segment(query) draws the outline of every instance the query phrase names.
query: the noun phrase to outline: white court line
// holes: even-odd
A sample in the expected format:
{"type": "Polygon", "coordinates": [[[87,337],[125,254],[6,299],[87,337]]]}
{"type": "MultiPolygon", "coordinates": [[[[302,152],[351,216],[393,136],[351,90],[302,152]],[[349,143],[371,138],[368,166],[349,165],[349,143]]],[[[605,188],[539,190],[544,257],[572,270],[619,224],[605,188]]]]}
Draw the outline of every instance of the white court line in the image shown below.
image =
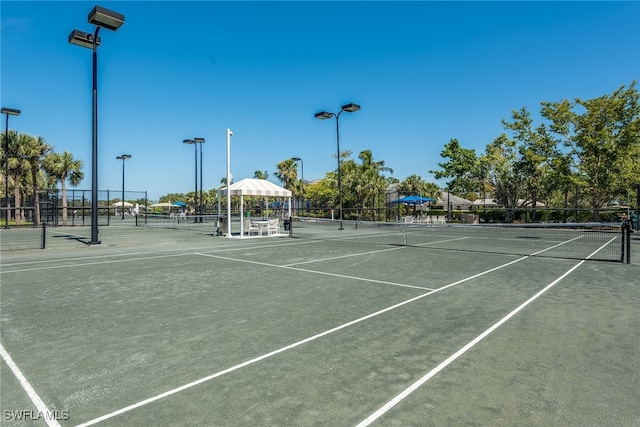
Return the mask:
{"type": "Polygon", "coordinates": [[[258,249],[280,247],[284,246],[306,244],[311,242],[293,242],[289,243],[258,246],[242,246],[244,245],[221,247],[214,247],[208,246],[204,247],[188,248],[170,249],[155,251],[148,251],[118,254],[109,254],[93,256],[87,256],[72,258],[53,259],[47,260],[29,261],[14,263],[3,263],[3,267],[11,266],[35,264],[55,263],[64,262],[68,264],[47,266],[5,271],[0,270],[0,274],[6,274],[20,272],[62,268],[75,267],[87,265],[94,265],[108,263],[124,262],[176,256],[193,255],[194,251],[211,250],[215,252],[222,252],[251,249],[258,249]],[[99,261],[84,263],[78,263],[78,261],[90,260],[104,258],[113,258],[118,257],[119,259],[107,261],[99,261]],[[129,258],[132,256],[138,256],[148,254],[157,254],[157,252],[164,255],[144,256],[136,258],[129,258]],[[170,252],[184,252],[176,254],[170,252]]]}
{"type": "Polygon", "coordinates": [[[283,265],[283,267],[288,267],[298,265],[313,263],[344,258],[357,256],[368,255],[383,252],[391,251],[405,248],[402,246],[400,247],[396,247],[366,252],[337,256],[333,257],[321,258],[312,260],[304,261],[288,264],[283,265]]]}
{"type": "MultiPolygon", "coordinates": [[[[359,423],[356,427],[366,427],[378,419],[429,380],[486,337],[550,289],[583,264],[586,260],[582,260],[559,277],[490,327],[422,377],[392,399],[368,417],[359,423]]],[[[590,258],[614,240],[614,238],[589,255],[586,259],[590,258]]],[[[552,247],[545,250],[554,248],[552,247]]]]}
{"type": "MultiPolygon", "coordinates": [[[[408,246],[401,246],[385,249],[360,253],[324,258],[300,262],[288,264],[283,265],[283,267],[287,267],[305,264],[320,262],[330,260],[340,259],[350,257],[366,255],[395,250],[402,249],[406,248],[408,246]]],[[[467,237],[463,237],[465,238],[447,239],[447,240],[431,242],[414,245],[408,245],[411,246],[422,246],[436,244],[444,243],[458,240],[467,239],[467,237]]]]}
{"type": "Polygon", "coordinates": [[[378,311],[325,331],[289,345],[265,354],[192,382],[157,395],[99,417],[81,424],[75,427],[84,427],[92,425],[130,411],[172,395],[247,366],[251,365],[271,357],[341,330],[382,314],[398,308],[433,294],[508,266],[520,261],[529,258],[525,256],[474,275],[468,277],[431,291],[412,298],[378,311]]]}
{"type": "Polygon", "coordinates": [[[60,427],[60,425],[55,418],[55,412],[50,411],[28,381],[21,371],[17,366],[2,344],[0,342],[0,355],[11,370],[35,406],[38,411],[38,415],[42,414],[42,419],[51,427],[60,427]]]}
{"type": "Polygon", "coordinates": [[[144,251],[126,253],[108,254],[85,256],[70,258],[62,258],[43,260],[23,261],[12,263],[3,263],[4,266],[27,265],[31,264],[61,262],[59,261],[75,262],[83,260],[89,260],[93,259],[106,258],[163,253],[182,252],[188,252],[208,250],[219,251],[231,251],[249,249],[271,248],[292,245],[309,244],[311,241],[283,243],[267,245],[246,245],[238,244],[226,246],[213,246],[183,247],[172,249],[167,249],[144,251]]]}
{"type": "MultiPolygon", "coordinates": [[[[56,265],[41,267],[32,267],[24,269],[20,269],[7,271],[3,271],[2,274],[26,272],[55,269],[66,268],[72,267],[75,268],[79,267],[97,265],[117,263],[124,262],[137,262],[142,260],[155,259],[193,255],[193,253],[185,253],[181,254],[173,254],[153,256],[138,258],[129,258],[114,260],[110,260],[91,262],[79,264],[72,264],[56,265]]],[[[60,261],[69,261],[67,260],[57,260],[60,261]]]]}
{"type": "MultiPolygon", "coordinates": [[[[220,259],[244,263],[256,264],[274,268],[280,268],[316,274],[336,277],[381,284],[385,284],[394,286],[411,288],[431,291],[434,289],[420,286],[403,284],[395,282],[391,282],[374,279],[363,278],[361,277],[344,275],[340,274],[311,270],[295,267],[288,265],[280,265],[263,262],[249,260],[245,260],[211,254],[197,253],[197,255],[220,259]]],[[[353,256],[351,255],[347,255],[343,257],[353,256]]],[[[336,257],[335,259],[340,257],[336,257]]]]}

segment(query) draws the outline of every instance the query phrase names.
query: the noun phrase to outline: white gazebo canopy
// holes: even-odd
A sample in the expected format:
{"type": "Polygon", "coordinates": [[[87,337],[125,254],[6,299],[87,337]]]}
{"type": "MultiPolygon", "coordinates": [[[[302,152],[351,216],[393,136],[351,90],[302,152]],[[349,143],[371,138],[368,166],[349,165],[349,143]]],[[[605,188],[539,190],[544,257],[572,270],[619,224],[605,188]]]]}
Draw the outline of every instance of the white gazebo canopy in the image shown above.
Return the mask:
{"type": "MultiPolygon", "coordinates": [[[[243,210],[243,196],[256,196],[282,198],[288,199],[288,216],[291,216],[291,202],[292,192],[271,182],[264,179],[246,178],[228,186],[230,195],[240,197],[240,237],[244,234],[242,217],[244,217],[243,210]]],[[[227,195],[227,186],[218,190],[218,213],[220,216],[220,198],[227,195]]],[[[268,210],[268,203],[266,203],[267,207],[268,210]]]]}

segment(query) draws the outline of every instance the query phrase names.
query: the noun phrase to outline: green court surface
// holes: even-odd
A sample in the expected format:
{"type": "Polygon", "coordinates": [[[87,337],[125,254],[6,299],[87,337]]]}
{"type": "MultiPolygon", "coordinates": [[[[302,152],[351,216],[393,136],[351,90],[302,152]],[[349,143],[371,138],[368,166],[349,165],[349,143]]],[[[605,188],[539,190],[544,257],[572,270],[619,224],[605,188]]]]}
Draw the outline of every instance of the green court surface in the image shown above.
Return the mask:
{"type": "MultiPolygon", "coordinates": [[[[469,239],[458,247],[434,248],[426,240],[417,245],[383,244],[351,238],[322,240],[294,232],[293,237],[227,238],[200,232],[124,226],[100,227],[101,246],[88,247],[80,241],[91,233],[88,227],[49,228],[46,249],[2,253],[0,319],[2,352],[0,401],[2,425],[201,426],[438,426],[465,425],[498,426],[640,426],[640,233],[631,234],[632,263],[524,255],[510,250],[479,251],[469,239]]],[[[535,252],[556,244],[541,239],[535,242],[535,252]]]]}

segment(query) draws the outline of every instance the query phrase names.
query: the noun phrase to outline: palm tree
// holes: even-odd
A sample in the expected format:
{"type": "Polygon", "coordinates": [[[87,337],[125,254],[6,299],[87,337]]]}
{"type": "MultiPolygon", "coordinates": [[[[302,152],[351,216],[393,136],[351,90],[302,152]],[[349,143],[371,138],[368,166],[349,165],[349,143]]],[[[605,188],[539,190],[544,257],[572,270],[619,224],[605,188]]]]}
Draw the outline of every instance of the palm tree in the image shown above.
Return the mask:
{"type": "Polygon", "coordinates": [[[45,139],[41,137],[30,137],[28,140],[28,144],[24,147],[25,157],[29,165],[31,176],[31,181],[33,189],[34,211],[34,221],[35,225],[39,225],[40,219],[40,213],[38,199],[39,185],[43,180],[42,162],[45,157],[53,149],[50,145],[46,143],[45,139]]]}
{"type": "Polygon", "coordinates": [[[364,213],[367,198],[369,198],[371,208],[375,208],[375,204],[376,196],[378,196],[386,190],[387,182],[383,173],[386,172],[393,174],[393,170],[385,165],[384,160],[374,161],[372,151],[368,149],[359,153],[358,157],[361,161],[359,168],[359,185],[356,187],[360,189],[359,195],[361,206],[361,212],[364,213]]]}
{"type": "Polygon", "coordinates": [[[291,159],[286,159],[276,165],[277,171],[275,173],[276,177],[282,181],[284,188],[289,189],[294,182],[297,178],[297,164],[291,159]]]}
{"type": "Polygon", "coordinates": [[[26,134],[14,132],[9,138],[8,145],[8,164],[9,174],[13,176],[14,193],[15,219],[15,224],[20,225],[22,221],[21,196],[21,186],[26,180],[30,166],[25,157],[24,149],[28,144],[30,136],[26,134]]]}
{"type": "Polygon", "coordinates": [[[84,177],[84,173],[82,171],[83,161],[74,159],[71,153],[66,151],[63,153],[54,153],[50,154],[45,158],[44,163],[47,173],[61,183],[62,202],[63,212],[63,225],[67,226],[67,209],[66,186],[67,178],[72,186],[78,185],[84,177]]]}
{"type": "MultiPolygon", "coordinates": [[[[9,209],[10,203],[8,195],[10,186],[12,184],[11,177],[15,180],[12,166],[14,157],[18,156],[16,152],[18,145],[18,133],[14,130],[10,130],[6,133],[4,132],[0,133],[0,146],[2,149],[2,167],[3,185],[6,177],[6,188],[4,190],[3,194],[7,195],[8,204],[6,213],[8,220],[11,220],[11,210],[9,209]],[[4,151],[6,146],[8,149],[6,153],[4,151]],[[5,171],[7,171],[7,176],[5,176],[5,171]]],[[[13,206],[16,206],[15,202],[13,206]]]]}
{"type": "Polygon", "coordinates": [[[254,178],[257,179],[267,179],[269,175],[267,171],[263,171],[257,170],[254,173],[254,178]]]}

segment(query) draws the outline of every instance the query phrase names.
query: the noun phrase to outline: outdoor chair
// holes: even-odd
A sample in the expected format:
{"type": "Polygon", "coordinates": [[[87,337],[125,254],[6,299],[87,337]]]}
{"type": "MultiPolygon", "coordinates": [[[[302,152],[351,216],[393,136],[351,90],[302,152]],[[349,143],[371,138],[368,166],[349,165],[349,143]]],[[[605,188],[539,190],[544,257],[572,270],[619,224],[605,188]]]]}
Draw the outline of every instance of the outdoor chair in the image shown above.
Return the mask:
{"type": "Polygon", "coordinates": [[[279,220],[280,219],[276,218],[274,219],[270,219],[268,225],[267,230],[267,234],[270,235],[275,234],[279,234],[280,232],[280,227],[279,220]]]}
{"type": "Polygon", "coordinates": [[[258,230],[259,230],[258,226],[254,225],[249,218],[245,218],[243,221],[243,225],[244,233],[249,236],[253,233],[255,233],[255,235],[258,235],[258,230]]]}

